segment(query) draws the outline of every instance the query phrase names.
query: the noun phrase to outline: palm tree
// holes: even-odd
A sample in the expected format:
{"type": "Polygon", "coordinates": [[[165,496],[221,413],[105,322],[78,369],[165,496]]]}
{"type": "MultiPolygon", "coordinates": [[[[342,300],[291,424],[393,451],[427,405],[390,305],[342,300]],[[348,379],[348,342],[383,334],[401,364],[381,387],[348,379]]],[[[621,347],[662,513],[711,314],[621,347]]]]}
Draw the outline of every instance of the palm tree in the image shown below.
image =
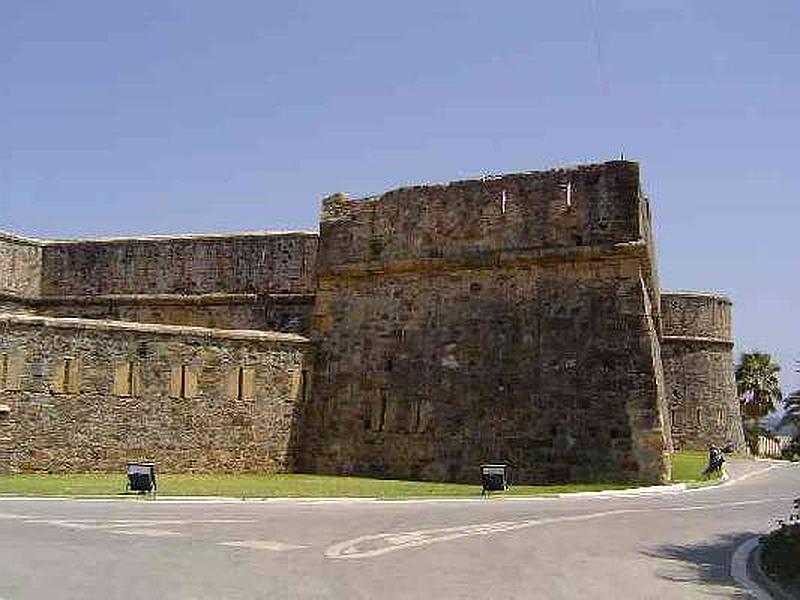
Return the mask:
{"type": "Polygon", "coordinates": [[[753,454],[757,453],[759,437],[764,434],[765,430],[761,422],[763,417],[775,409],[782,398],[778,376],[780,366],[774,363],[769,353],[756,352],[742,354],[740,362],[737,366],[735,373],[745,436],[749,447],[753,454]]]}
{"type": "Polygon", "coordinates": [[[774,363],[770,354],[759,352],[743,353],[735,373],[740,404],[743,416],[749,418],[760,419],[775,409],[782,398],[778,376],[780,366],[774,363]]]}

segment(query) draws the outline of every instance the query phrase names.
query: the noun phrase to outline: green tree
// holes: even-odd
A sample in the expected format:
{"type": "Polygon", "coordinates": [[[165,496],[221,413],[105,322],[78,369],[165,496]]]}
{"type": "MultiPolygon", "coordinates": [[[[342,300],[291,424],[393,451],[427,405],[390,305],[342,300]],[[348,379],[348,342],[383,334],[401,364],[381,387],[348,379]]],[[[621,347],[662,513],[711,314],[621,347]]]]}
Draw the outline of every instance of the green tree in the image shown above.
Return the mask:
{"type": "MultiPolygon", "coordinates": [[[[792,429],[793,439],[788,454],[793,455],[800,455],[800,390],[796,390],[784,400],[784,414],[781,421],[781,427],[787,427],[792,429]]],[[[796,362],[795,372],[800,373],[800,361],[796,362]]]]}
{"type": "Polygon", "coordinates": [[[778,405],[782,398],[778,375],[781,367],[773,361],[770,354],[759,352],[743,353],[735,372],[742,415],[747,418],[762,418],[775,409],[778,405]]]}
{"type": "Polygon", "coordinates": [[[757,449],[759,436],[764,434],[764,429],[761,424],[761,420],[768,414],[776,409],[782,398],[778,375],[781,367],[773,361],[770,353],[757,352],[743,353],[735,371],[737,387],[745,434],[749,447],[754,454],[757,449]]]}

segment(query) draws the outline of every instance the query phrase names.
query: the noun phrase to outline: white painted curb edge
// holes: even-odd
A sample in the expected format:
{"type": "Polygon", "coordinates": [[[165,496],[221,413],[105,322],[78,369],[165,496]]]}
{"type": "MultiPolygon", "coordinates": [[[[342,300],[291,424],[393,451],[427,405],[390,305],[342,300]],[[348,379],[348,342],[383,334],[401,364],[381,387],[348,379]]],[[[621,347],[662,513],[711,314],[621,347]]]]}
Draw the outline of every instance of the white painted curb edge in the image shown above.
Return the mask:
{"type": "Polygon", "coordinates": [[[748,564],[752,553],[757,550],[759,543],[759,537],[752,537],[747,540],[736,549],[731,560],[731,575],[736,582],[746,590],[751,597],[757,600],[771,600],[772,596],[749,576],[748,571],[748,564]]]}

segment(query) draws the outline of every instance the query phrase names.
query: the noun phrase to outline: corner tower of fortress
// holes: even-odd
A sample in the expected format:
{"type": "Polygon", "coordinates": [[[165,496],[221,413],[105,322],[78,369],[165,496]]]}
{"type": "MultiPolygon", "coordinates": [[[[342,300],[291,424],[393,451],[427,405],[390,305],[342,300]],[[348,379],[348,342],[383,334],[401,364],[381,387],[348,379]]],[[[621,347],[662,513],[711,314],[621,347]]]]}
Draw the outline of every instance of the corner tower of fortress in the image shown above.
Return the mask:
{"type": "Polygon", "coordinates": [[[725,296],[701,292],[662,292],[662,307],[663,335],[661,352],[664,368],[674,445],[676,449],[705,450],[712,444],[717,445],[732,443],[738,451],[747,452],[743,430],[733,368],[731,325],[731,301],[725,296]]]}
{"type": "Polygon", "coordinates": [[[659,351],[660,303],[647,200],[640,191],[638,163],[616,161],[603,164],[400,189],[354,202],[339,194],[323,201],[317,269],[318,285],[311,331],[318,357],[305,437],[306,469],[322,472],[473,482],[480,462],[508,461],[517,482],[618,479],[663,482],[669,478],[671,445],[659,351]]]}

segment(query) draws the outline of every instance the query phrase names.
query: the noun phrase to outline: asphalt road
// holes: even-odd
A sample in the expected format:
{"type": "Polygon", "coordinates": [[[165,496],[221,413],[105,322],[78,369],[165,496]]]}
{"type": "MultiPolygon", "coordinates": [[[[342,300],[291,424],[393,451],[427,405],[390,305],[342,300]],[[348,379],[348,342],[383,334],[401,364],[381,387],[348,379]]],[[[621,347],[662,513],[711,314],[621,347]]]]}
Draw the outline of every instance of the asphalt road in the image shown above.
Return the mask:
{"type": "Polygon", "coordinates": [[[398,502],[358,501],[183,502],[128,500],[101,501],[0,499],[0,600],[148,598],[167,599],[339,598],[343,599],[444,598],[746,598],[730,575],[730,560],[736,548],[788,513],[792,499],[800,495],[800,465],[742,462],[731,465],[732,483],[691,492],[536,499],[511,499],[398,502]]]}

